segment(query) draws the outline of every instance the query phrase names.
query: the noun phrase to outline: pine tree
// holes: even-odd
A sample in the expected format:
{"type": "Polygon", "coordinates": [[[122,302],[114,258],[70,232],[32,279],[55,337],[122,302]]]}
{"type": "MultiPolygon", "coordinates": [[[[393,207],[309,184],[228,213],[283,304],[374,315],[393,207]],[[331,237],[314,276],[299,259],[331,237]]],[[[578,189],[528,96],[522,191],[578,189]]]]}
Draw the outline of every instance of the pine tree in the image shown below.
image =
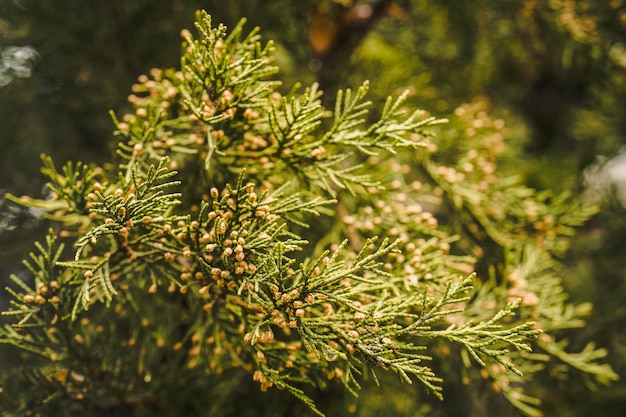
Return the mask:
{"type": "Polygon", "coordinates": [[[497,165],[506,148],[504,121],[490,118],[479,102],[459,107],[449,122],[407,105],[407,93],[388,98],[380,110],[367,101],[368,84],[336,92],[334,108],[324,108],[318,86],[284,88],[277,79],[271,42],[263,43],[257,28],[246,33],[243,20],[229,32],[223,25],[213,26],[209,15],[201,11],[196,18],[197,38],[184,29],[180,69],[154,70],[138,79],[128,99],[136,111],[119,118],[112,114],[119,143],[115,160],[103,166],[69,162],[59,171],[49,156],[43,156],[43,171],[52,195],[46,200],[9,196],[14,201],[44,210],[52,225],[48,234],[25,261],[34,280],[12,276],[10,316],[14,321],[0,330],[0,342],[16,346],[23,356],[22,365],[1,377],[0,408],[4,415],[191,415],[206,416],[291,414],[304,408],[311,414],[372,413],[385,408],[397,416],[438,406],[430,398],[444,399],[446,382],[458,380],[475,392],[491,391],[528,416],[542,415],[532,377],[546,372],[563,379],[577,369],[602,384],[617,378],[609,366],[597,361],[607,353],[590,342],[581,352],[571,352],[563,331],[583,326],[591,305],[570,305],[561,284],[559,258],[575,228],[595,212],[569,197],[526,188],[518,178],[502,177],[497,165]],[[357,396],[361,390],[389,392],[389,374],[416,387],[406,399],[357,396]]]}

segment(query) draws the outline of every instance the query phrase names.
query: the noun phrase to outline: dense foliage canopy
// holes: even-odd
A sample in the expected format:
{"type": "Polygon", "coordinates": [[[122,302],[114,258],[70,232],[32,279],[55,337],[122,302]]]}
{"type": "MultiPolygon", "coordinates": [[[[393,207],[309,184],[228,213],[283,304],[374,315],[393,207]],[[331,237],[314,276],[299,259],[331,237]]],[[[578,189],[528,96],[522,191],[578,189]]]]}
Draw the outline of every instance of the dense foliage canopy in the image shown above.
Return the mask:
{"type": "MultiPolygon", "coordinates": [[[[33,409],[42,398],[25,394],[34,383],[51,408],[90,413],[152,409],[186,410],[195,415],[245,414],[282,413],[299,406],[271,387],[281,387],[330,415],[359,407],[359,415],[380,415],[382,408],[398,415],[489,415],[515,408],[527,413],[620,415],[623,384],[604,385],[617,376],[600,359],[608,346],[614,370],[623,371],[624,342],[616,331],[623,322],[623,204],[617,199],[596,200],[602,208],[573,239],[571,226],[580,226],[594,210],[584,203],[584,170],[603,157],[609,160],[623,146],[626,54],[626,9],[621,1],[419,1],[214,2],[210,5],[168,0],[158,5],[140,0],[129,2],[96,2],[84,8],[25,1],[2,4],[0,86],[1,134],[0,186],[14,195],[31,194],[29,211],[2,200],[3,277],[16,273],[10,285],[15,304],[1,303],[21,323],[0,338],[44,355],[36,373],[15,369],[15,384],[3,384],[0,410],[33,409]],[[200,33],[183,32],[183,62],[177,33],[191,22],[196,7],[206,7],[214,23],[201,19],[200,33]],[[37,174],[41,151],[58,160],[90,161],[66,164],[60,172],[46,156],[43,177],[37,174]],[[426,389],[399,386],[380,369],[422,382],[426,389]],[[42,242],[23,272],[18,261],[33,247],[28,231],[42,242]],[[337,394],[342,384],[350,391],[361,385],[368,391],[359,401],[337,394]],[[381,380],[383,389],[377,392],[359,372],[381,380]],[[55,230],[45,239],[48,220],[53,218],[55,230]],[[424,392],[438,393],[443,386],[443,403],[424,392]],[[244,30],[236,24],[243,15],[250,19],[244,30]],[[250,29],[260,24],[264,41],[250,29]],[[169,391],[182,383],[186,394],[169,391]],[[298,80],[309,88],[291,88],[298,80]],[[117,149],[120,160],[106,156],[117,149]],[[110,138],[114,127],[120,144],[110,138]]],[[[18,357],[17,349],[2,349],[3,358],[18,357]]]]}

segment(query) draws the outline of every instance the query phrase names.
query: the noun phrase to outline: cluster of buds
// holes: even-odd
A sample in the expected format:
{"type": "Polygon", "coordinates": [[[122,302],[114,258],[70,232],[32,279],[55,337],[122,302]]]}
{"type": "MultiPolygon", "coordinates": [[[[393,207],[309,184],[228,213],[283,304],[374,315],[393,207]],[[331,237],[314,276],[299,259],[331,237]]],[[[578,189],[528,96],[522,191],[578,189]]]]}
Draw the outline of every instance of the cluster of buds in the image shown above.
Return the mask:
{"type": "Polygon", "coordinates": [[[23,301],[26,303],[45,304],[47,301],[53,304],[57,304],[61,301],[59,296],[57,295],[59,287],[58,281],[54,280],[46,284],[42,282],[38,282],[36,286],[36,294],[27,294],[23,296],[23,301]]]}
{"type": "Polygon", "coordinates": [[[536,238],[540,246],[544,243],[544,239],[554,239],[559,234],[559,230],[561,226],[558,221],[556,221],[554,216],[549,214],[545,214],[541,219],[534,222],[533,226],[536,232],[537,236],[536,238]]]}
{"type": "Polygon", "coordinates": [[[254,338],[253,334],[249,332],[245,334],[243,339],[245,343],[254,345],[258,343],[265,344],[270,343],[274,341],[275,337],[274,333],[270,327],[267,327],[264,331],[259,334],[258,337],[254,338]]]}
{"type": "Polygon", "coordinates": [[[348,236],[360,236],[383,235],[393,238],[399,238],[404,242],[410,241],[412,236],[430,232],[437,229],[439,225],[438,219],[429,211],[425,210],[419,202],[412,199],[405,193],[399,192],[390,195],[396,204],[390,205],[386,200],[379,200],[372,206],[366,206],[360,209],[358,213],[343,215],[342,220],[348,231],[348,236]]]}
{"type": "MultiPolygon", "coordinates": [[[[231,291],[237,290],[256,291],[257,287],[253,282],[249,282],[244,278],[253,274],[258,270],[250,248],[251,242],[256,251],[272,238],[266,230],[256,234],[252,232],[255,222],[268,223],[279,217],[271,212],[270,201],[261,201],[256,193],[254,184],[248,183],[240,190],[227,189],[220,191],[213,186],[203,199],[213,202],[213,210],[206,212],[206,218],[190,221],[181,220],[178,225],[179,234],[169,225],[167,232],[163,227],[161,235],[175,236],[179,242],[189,244],[182,249],[182,258],[190,258],[182,262],[181,281],[187,281],[193,277],[200,284],[198,292],[202,295],[207,295],[214,284],[219,288],[226,288],[231,291]],[[232,220],[242,218],[242,210],[246,212],[244,216],[248,218],[241,223],[232,220]],[[203,266],[193,262],[197,256],[201,257],[203,266]]],[[[167,251],[165,255],[168,261],[173,262],[179,257],[167,251]]],[[[162,236],[163,244],[167,243],[168,237],[162,236]]]]}
{"type": "Polygon", "coordinates": [[[147,116],[147,106],[152,103],[156,104],[161,108],[166,109],[170,107],[172,100],[180,94],[179,87],[171,80],[177,80],[181,78],[182,74],[166,74],[163,70],[154,68],[150,72],[151,79],[146,73],[141,75],[137,78],[138,83],[132,85],[131,89],[133,93],[128,97],[128,101],[137,107],[136,112],[137,117],[144,118],[147,116]]]}
{"type": "Polygon", "coordinates": [[[266,392],[271,386],[272,388],[273,384],[265,375],[261,370],[256,370],[253,375],[253,380],[260,383],[260,387],[261,391],[266,392]]]}
{"type": "Polygon", "coordinates": [[[471,104],[465,104],[454,110],[455,120],[458,125],[457,131],[462,133],[455,139],[459,146],[450,146],[444,143],[437,155],[433,155],[433,159],[438,164],[433,174],[439,177],[438,181],[449,184],[460,184],[476,192],[487,193],[498,180],[495,161],[507,150],[504,141],[505,122],[500,119],[492,119],[484,109],[487,105],[481,101],[471,104]],[[465,153],[460,156],[449,154],[448,149],[456,150],[472,146],[465,153]],[[466,140],[471,137],[471,141],[466,140]]]}
{"type": "MultiPolygon", "coordinates": [[[[239,276],[256,272],[256,267],[247,256],[246,245],[246,238],[248,235],[248,230],[244,229],[239,231],[233,230],[223,239],[220,246],[214,242],[214,237],[215,233],[206,233],[199,241],[206,244],[204,248],[203,258],[206,263],[212,266],[209,272],[210,277],[217,283],[218,287],[226,287],[232,291],[239,285],[233,279],[239,276]]],[[[200,291],[209,291],[203,287],[200,291]]]]}
{"type": "Polygon", "coordinates": [[[521,306],[536,306],[539,302],[539,298],[535,292],[528,290],[528,281],[521,275],[519,270],[515,269],[508,276],[508,281],[510,285],[507,291],[508,302],[513,302],[518,299],[521,299],[521,306]]]}

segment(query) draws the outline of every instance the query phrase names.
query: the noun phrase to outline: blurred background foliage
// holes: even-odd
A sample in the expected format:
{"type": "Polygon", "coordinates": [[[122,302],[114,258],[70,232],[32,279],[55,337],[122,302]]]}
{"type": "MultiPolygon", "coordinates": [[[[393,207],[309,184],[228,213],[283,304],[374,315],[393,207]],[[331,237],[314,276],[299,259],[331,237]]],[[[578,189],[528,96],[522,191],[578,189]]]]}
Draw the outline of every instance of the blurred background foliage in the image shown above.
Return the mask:
{"type": "MultiPolygon", "coordinates": [[[[573,341],[593,340],[610,350],[609,360],[619,375],[626,372],[626,285],[626,156],[626,2],[622,0],[305,0],[296,2],[288,0],[202,0],[95,0],[87,2],[20,0],[0,0],[0,191],[40,196],[43,192],[39,154],[52,154],[58,163],[68,159],[103,163],[115,146],[108,109],[120,114],[129,107],[125,100],[136,77],[154,67],[178,66],[181,29],[192,25],[195,10],[202,8],[230,28],[244,15],[251,26],[261,26],[265,39],[274,39],[286,91],[296,81],[320,83],[329,103],[338,87],[357,86],[365,79],[371,80],[371,99],[376,102],[407,88],[412,91],[411,104],[442,117],[452,117],[461,104],[476,102],[507,123],[509,149],[504,170],[524,176],[526,184],[541,189],[566,190],[601,205],[601,212],[582,230],[563,259],[569,270],[564,282],[577,302],[592,301],[596,307],[587,327],[571,335],[573,341]]],[[[552,392],[542,394],[547,416],[621,416],[626,406],[626,382],[622,381],[589,394],[583,381],[551,381],[552,392]]],[[[20,272],[20,262],[42,225],[35,212],[25,212],[0,199],[0,277],[20,272]]],[[[408,387],[385,396],[369,398],[371,415],[385,416],[385,401],[395,401],[397,411],[412,404],[401,404],[408,387]]],[[[453,403],[464,404],[467,399],[448,390],[449,415],[458,415],[453,403]]],[[[492,408],[476,406],[469,416],[505,415],[492,408]]],[[[423,409],[393,415],[437,415],[424,403],[423,409]]]]}

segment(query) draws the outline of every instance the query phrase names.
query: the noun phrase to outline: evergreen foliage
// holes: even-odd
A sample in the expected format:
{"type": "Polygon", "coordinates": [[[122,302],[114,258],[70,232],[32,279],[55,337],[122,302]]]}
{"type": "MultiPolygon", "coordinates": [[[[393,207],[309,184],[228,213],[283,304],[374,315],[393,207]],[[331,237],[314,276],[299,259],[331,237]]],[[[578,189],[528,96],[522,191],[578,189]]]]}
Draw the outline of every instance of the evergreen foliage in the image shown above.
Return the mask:
{"type": "MultiPolygon", "coordinates": [[[[368,84],[337,92],[334,109],[324,107],[317,84],[281,95],[271,42],[263,43],[257,29],[245,33],[243,20],[230,31],[202,12],[197,15],[197,39],[185,29],[180,69],[154,70],[140,77],[129,98],[135,112],[114,119],[118,138],[117,162],[101,166],[68,162],[59,173],[49,156],[42,159],[51,195],[47,200],[9,196],[14,201],[44,210],[53,224],[47,236],[25,262],[34,281],[13,276],[12,307],[3,313],[14,320],[0,331],[0,342],[15,345],[24,355],[23,366],[1,377],[0,410],[7,415],[275,415],[287,404],[266,403],[272,398],[295,397],[314,414],[346,413],[329,405],[324,393],[340,391],[355,395],[395,373],[401,382],[419,384],[412,401],[423,405],[431,397],[445,398],[444,381],[457,379],[481,392],[483,381],[525,415],[541,416],[540,402],[527,387],[542,372],[566,379],[575,370],[588,374],[592,384],[610,382],[618,376],[600,360],[607,353],[590,343],[578,353],[569,348],[565,331],[582,327],[591,306],[570,304],[561,284],[559,257],[574,229],[595,212],[564,195],[539,192],[499,173],[498,164],[505,147],[506,128],[501,120],[494,120],[476,103],[459,107],[449,122],[407,105],[407,93],[388,99],[379,111],[367,100],[368,84]],[[265,390],[254,414],[240,402],[265,390]]],[[[399,416],[404,405],[388,405],[399,416]]]]}

